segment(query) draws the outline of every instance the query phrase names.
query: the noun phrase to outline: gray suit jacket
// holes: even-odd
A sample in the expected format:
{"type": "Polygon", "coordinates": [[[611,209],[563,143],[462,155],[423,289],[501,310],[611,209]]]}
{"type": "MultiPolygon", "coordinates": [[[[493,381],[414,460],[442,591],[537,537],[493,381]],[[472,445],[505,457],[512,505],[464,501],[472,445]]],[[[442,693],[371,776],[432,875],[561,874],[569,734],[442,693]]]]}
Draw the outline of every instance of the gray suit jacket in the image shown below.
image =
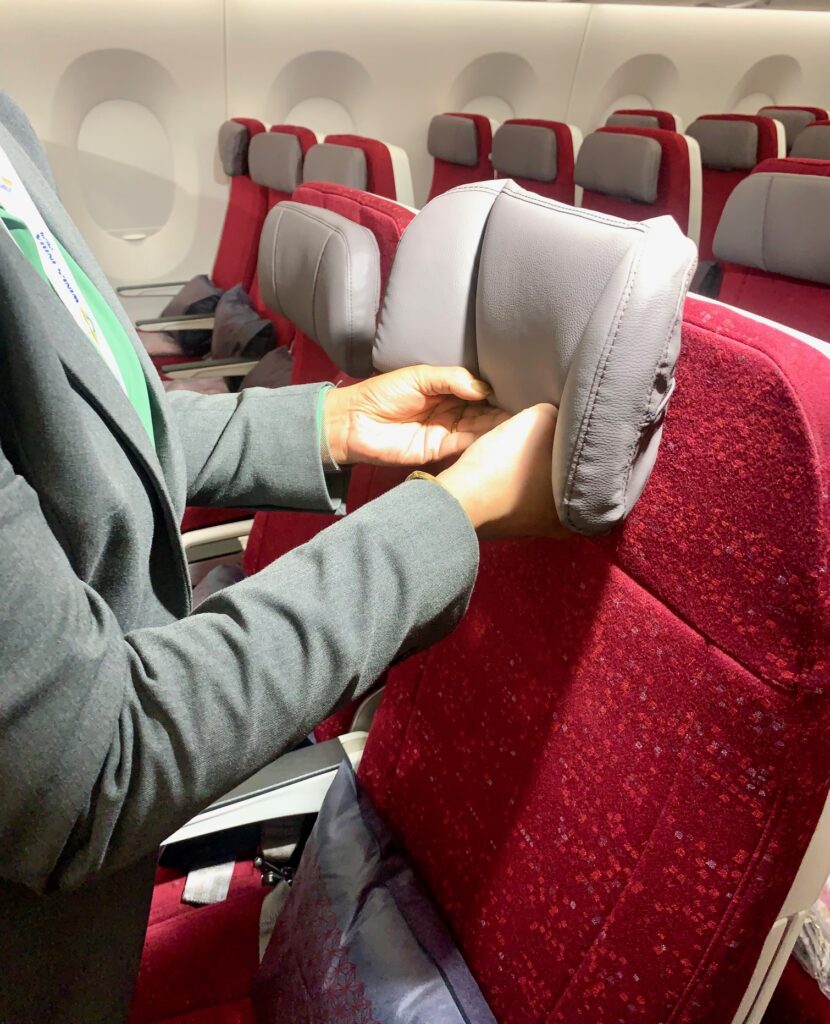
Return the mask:
{"type": "Polygon", "coordinates": [[[427,482],[410,482],[356,513],[257,575],[215,596],[191,613],[189,579],[177,528],[185,503],[336,509],[336,481],[326,481],[319,458],[314,416],[318,385],[207,398],[182,392],[167,396],[101,270],[59,202],[41,146],[20,109],[0,93],[0,141],[51,228],[116,310],[142,358],[150,389],[157,443],[154,450],[135,412],[102,359],[7,234],[0,230],[0,883],[0,1022],[123,1021],[143,939],[158,844],[189,817],[296,742],[340,702],[364,692],[393,659],[444,634],[463,614],[476,571],[478,542],[462,510],[444,490],[427,482]]]}

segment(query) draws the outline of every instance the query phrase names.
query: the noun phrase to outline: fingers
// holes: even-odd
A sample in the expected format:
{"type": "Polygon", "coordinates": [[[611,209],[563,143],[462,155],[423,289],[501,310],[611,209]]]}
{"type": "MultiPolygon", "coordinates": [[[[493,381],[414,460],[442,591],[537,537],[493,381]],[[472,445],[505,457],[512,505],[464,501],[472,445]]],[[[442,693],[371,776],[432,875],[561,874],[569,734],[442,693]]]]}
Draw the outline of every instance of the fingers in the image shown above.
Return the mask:
{"type": "Polygon", "coordinates": [[[478,380],[467,370],[461,367],[437,367],[423,365],[411,368],[420,391],[425,395],[432,397],[443,395],[451,395],[469,401],[481,401],[492,395],[492,390],[486,382],[478,380]]]}

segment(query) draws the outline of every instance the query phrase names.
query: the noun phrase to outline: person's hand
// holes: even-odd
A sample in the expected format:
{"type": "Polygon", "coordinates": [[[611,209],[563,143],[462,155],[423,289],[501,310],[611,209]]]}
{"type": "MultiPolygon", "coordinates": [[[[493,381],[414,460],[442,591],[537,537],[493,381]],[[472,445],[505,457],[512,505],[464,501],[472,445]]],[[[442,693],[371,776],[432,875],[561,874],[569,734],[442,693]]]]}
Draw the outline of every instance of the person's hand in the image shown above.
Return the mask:
{"type": "Polygon", "coordinates": [[[508,418],[508,414],[486,403],[492,389],[463,368],[420,365],[389,372],[349,387],[329,389],[324,400],[324,423],[332,457],[341,465],[360,462],[388,465],[415,466],[463,453],[474,441],[508,418]]]}
{"type": "Polygon", "coordinates": [[[516,536],[538,536],[565,537],[569,533],[559,522],[554,502],[552,486],[552,448],[557,415],[555,406],[540,403],[512,417],[475,442],[452,466],[440,473],[436,479],[459,501],[482,539],[516,536]]]}

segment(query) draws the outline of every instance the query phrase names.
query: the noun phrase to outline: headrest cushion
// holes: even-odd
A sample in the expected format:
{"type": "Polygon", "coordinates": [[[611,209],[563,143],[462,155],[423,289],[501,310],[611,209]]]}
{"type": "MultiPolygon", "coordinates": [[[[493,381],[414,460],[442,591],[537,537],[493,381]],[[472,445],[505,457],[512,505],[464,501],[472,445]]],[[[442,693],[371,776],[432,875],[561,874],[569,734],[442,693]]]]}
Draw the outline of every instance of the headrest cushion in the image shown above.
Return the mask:
{"type": "Polygon", "coordinates": [[[223,170],[227,176],[232,177],[246,174],[248,170],[248,154],[250,138],[248,127],[232,119],[223,123],[220,127],[218,137],[218,151],[223,170]]]}
{"type": "Polygon", "coordinates": [[[830,284],[830,178],[806,175],[758,172],[750,175],[733,190],[726,204],[714,238],[713,251],[719,260],[823,284],[830,284]]]}
{"type": "Polygon", "coordinates": [[[478,139],[475,123],[471,119],[448,114],[433,116],[429,126],[427,144],[429,154],[435,158],[456,164],[467,166],[475,166],[479,162],[478,139]]]}
{"type": "Polygon", "coordinates": [[[830,121],[820,121],[809,125],[800,132],[796,138],[791,151],[791,156],[803,158],[830,160],[830,121]]]}
{"type": "Polygon", "coordinates": [[[327,143],[313,145],[306,154],[302,181],[327,181],[366,191],[368,181],[366,157],[362,149],[356,147],[327,143]]]}
{"type": "Polygon", "coordinates": [[[492,161],[494,167],[500,176],[526,178],[543,182],[551,182],[556,179],[558,167],[557,160],[557,141],[554,132],[541,126],[514,124],[502,124],[493,136],[492,161]]]}
{"type": "Polygon", "coordinates": [[[680,342],[680,314],[696,258],[695,247],[668,216],[638,224],[553,202],[519,188],[513,181],[500,181],[460,187],[433,200],[414,220],[401,239],[384,299],[374,356],[375,368],[385,371],[420,361],[441,365],[462,365],[491,382],[495,403],[513,412],[545,400],[559,408],[553,458],[553,488],[558,513],[565,526],[584,534],[603,533],[626,516],[641,492],[654,464],[680,342]]]}
{"type": "Polygon", "coordinates": [[[372,371],[371,355],[380,296],[380,259],[377,242],[369,229],[330,211],[293,202],[284,202],[276,205],[267,216],[260,239],[258,270],[261,293],[267,305],[325,348],[337,364],[353,376],[368,376],[372,371]]]}
{"type": "Polygon", "coordinates": [[[302,147],[298,138],[290,134],[271,132],[264,132],[251,139],[248,153],[249,173],[253,181],[270,189],[291,194],[302,181],[303,156],[302,147]]]}
{"type": "Polygon", "coordinates": [[[607,127],[631,127],[640,128],[657,129],[661,127],[659,116],[650,114],[642,114],[615,112],[608,117],[605,123],[607,127]]]}
{"type": "Polygon", "coordinates": [[[759,127],[751,121],[700,118],[688,125],[686,134],[697,140],[701,153],[701,160],[704,167],[716,170],[751,170],[757,163],[759,127]]]}
{"type": "Polygon", "coordinates": [[[585,189],[644,203],[654,203],[658,195],[658,183],[662,152],[660,144],[656,139],[634,134],[597,131],[588,135],[583,142],[578,155],[575,168],[575,183],[585,189]]]}
{"type": "Polygon", "coordinates": [[[816,115],[811,111],[804,109],[771,106],[760,108],[758,115],[772,118],[784,124],[787,151],[789,152],[794,143],[797,136],[805,127],[816,120],[816,115]]]}

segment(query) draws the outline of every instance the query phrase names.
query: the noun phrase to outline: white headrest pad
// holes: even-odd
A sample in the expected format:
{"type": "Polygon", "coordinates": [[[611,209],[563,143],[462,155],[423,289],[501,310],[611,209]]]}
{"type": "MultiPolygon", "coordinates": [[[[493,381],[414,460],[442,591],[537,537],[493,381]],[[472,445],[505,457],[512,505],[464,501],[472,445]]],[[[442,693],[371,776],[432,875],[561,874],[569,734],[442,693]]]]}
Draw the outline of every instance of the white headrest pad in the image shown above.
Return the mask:
{"type": "Polygon", "coordinates": [[[322,181],[335,183],[365,191],[368,178],[365,152],[357,147],[326,143],[311,146],[306,155],[303,172],[304,182],[322,181]]]}
{"type": "Polygon", "coordinates": [[[248,127],[235,121],[230,120],[223,123],[220,127],[218,135],[218,150],[221,163],[225,174],[230,177],[247,174],[248,168],[248,154],[250,138],[248,127]]]}
{"type": "Polygon", "coordinates": [[[376,238],[370,230],[330,211],[293,202],[284,202],[276,205],[266,217],[260,241],[258,267],[259,283],[263,299],[269,307],[286,318],[328,352],[337,365],[353,376],[368,376],[372,371],[371,357],[380,295],[380,258],[376,238]]]}
{"type": "Polygon", "coordinates": [[[758,126],[754,122],[722,119],[709,119],[703,118],[696,120],[689,125],[686,134],[697,140],[700,148],[702,165],[707,168],[718,170],[750,170],[757,164],[758,138],[758,126]]]}
{"type": "Polygon", "coordinates": [[[557,140],[553,131],[541,126],[514,124],[502,124],[493,136],[492,155],[492,163],[499,176],[527,178],[544,182],[553,182],[557,176],[557,140]]]}
{"type": "Polygon", "coordinates": [[[469,118],[456,116],[449,114],[441,114],[433,117],[429,126],[427,144],[429,154],[435,158],[466,166],[475,166],[479,160],[477,131],[475,123],[469,118]]]}
{"type": "Polygon", "coordinates": [[[639,135],[598,131],[588,135],[583,142],[578,155],[575,168],[575,182],[584,189],[648,204],[655,203],[658,193],[658,183],[662,152],[659,142],[655,139],[639,135]]]}
{"type": "Polygon", "coordinates": [[[830,160],[830,123],[815,123],[809,125],[798,134],[792,147],[791,156],[804,158],[830,160]]]}
{"type": "Polygon", "coordinates": [[[302,148],[298,138],[292,134],[277,132],[263,132],[252,139],[248,153],[249,174],[252,180],[265,187],[290,194],[302,182],[303,155],[302,148]]]}
{"type": "Polygon", "coordinates": [[[544,400],[559,407],[553,462],[554,497],[561,522],[578,533],[603,533],[626,516],[644,487],[654,463],[679,348],[681,308],[696,261],[696,250],[670,217],[634,223],[553,202],[520,188],[512,181],[462,186],[431,201],[408,227],[399,245],[383,304],[374,355],[375,368],[384,371],[421,361],[438,365],[463,365],[488,380],[494,389],[494,402],[513,412],[544,400]]]}
{"type": "Polygon", "coordinates": [[[733,190],[725,206],[713,241],[713,250],[717,259],[774,273],[830,285],[830,177],[763,172],[750,175],[733,190]]]}

